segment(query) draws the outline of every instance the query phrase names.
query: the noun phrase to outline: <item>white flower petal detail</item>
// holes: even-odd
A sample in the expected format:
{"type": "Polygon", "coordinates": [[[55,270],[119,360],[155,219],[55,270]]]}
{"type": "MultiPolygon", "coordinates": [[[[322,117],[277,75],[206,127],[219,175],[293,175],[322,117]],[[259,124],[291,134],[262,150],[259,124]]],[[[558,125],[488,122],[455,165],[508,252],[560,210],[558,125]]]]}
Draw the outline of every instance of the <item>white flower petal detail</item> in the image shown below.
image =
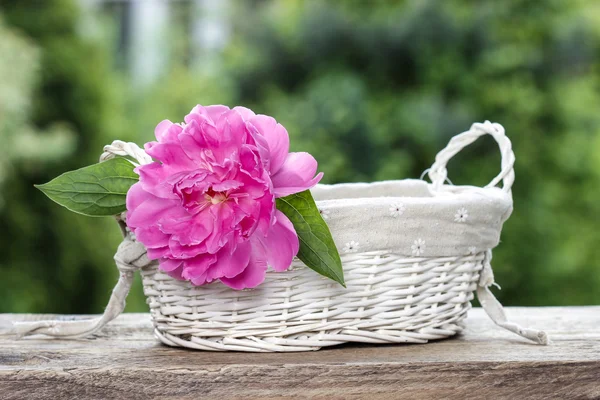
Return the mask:
{"type": "Polygon", "coordinates": [[[477,248],[474,246],[472,246],[468,248],[469,254],[471,255],[475,255],[477,252],[477,248]]]}
{"type": "Polygon", "coordinates": [[[405,210],[405,208],[404,204],[400,203],[393,203],[395,204],[391,204],[389,209],[391,217],[397,218],[403,214],[405,210]]]}
{"type": "Polygon", "coordinates": [[[467,209],[463,207],[456,211],[455,217],[454,220],[455,222],[462,223],[466,222],[469,217],[468,211],[467,209]]]}
{"type": "Polygon", "coordinates": [[[349,241],[351,242],[346,243],[343,249],[344,252],[347,253],[354,253],[358,251],[359,247],[359,242],[353,241],[349,241]]]}
{"type": "Polygon", "coordinates": [[[418,256],[422,255],[425,251],[426,250],[426,246],[425,241],[420,238],[416,239],[411,247],[413,255],[418,256]]]}

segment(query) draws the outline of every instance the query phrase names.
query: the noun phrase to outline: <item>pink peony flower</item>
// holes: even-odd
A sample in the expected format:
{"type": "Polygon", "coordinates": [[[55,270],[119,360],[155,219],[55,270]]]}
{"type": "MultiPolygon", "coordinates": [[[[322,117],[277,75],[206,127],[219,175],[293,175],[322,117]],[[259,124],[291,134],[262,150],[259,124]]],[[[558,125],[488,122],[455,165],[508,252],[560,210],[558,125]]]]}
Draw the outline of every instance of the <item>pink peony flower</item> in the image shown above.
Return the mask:
{"type": "Polygon", "coordinates": [[[158,141],[145,144],[145,151],[157,161],[135,168],[141,179],[131,187],[127,195],[127,224],[147,249],[149,259],[159,259],[160,268],[173,277],[201,285],[218,280],[235,289],[252,288],[263,282],[268,264],[276,271],[284,271],[289,267],[299,248],[298,237],[290,220],[275,208],[275,198],[285,196],[311,188],[321,179],[322,173],[316,175],[317,161],[309,153],[289,153],[289,138],[286,129],[269,116],[254,114],[251,110],[241,107],[230,108],[220,105],[204,107],[198,105],[185,118],[185,124],[174,124],[166,119],[157,125],[155,132],[158,141]]]}

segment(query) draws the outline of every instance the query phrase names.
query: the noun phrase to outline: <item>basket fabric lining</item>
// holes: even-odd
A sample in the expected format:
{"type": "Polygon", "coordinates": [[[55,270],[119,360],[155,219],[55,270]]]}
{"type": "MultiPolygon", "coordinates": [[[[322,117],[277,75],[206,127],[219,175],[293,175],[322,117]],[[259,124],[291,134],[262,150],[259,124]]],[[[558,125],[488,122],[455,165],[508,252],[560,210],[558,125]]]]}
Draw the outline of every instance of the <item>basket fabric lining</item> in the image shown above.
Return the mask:
{"type": "Polygon", "coordinates": [[[493,248],[498,245],[503,224],[512,212],[512,196],[498,188],[484,188],[444,185],[438,190],[433,190],[433,185],[421,180],[402,180],[370,183],[357,183],[330,185],[318,185],[312,191],[318,206],[331,230],[336,245],[343,252],[365,252],[390,250],[399,255],[436,257],[466,255],[493,248]]]}

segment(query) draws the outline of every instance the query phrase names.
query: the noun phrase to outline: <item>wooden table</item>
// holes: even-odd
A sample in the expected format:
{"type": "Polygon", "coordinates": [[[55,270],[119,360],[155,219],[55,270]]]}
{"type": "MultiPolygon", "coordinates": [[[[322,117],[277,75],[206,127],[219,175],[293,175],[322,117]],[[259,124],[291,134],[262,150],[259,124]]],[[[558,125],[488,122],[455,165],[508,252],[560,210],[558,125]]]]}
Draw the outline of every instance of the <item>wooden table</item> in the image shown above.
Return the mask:
{"type": "MultiPolygon", "coordinates": [[[[470,311],[466,331],[456,338],[419,345],[346,345],[310,353],[218,353],[191,351],[163,346],[153,336],[149,314],[124,314],[107,326],[100,334],[88,339],[70,340],[45,339],[39,336],[17,340],[0,337],[0,399],[124,398],[129,399],[164,398],[216,399],[241,398],[403,399],[436,398],[454,399],[475,398],[499,399],[600,398],[600,307],[550,307],[546,308],[508,308],[507,313],[515,322],[546,330],[554,342],[549,346],[534,345],[493,325],[481,309],[470,311]]],[[[0,322],[49,318],[57,316],[0,314],[0,322]]]]}

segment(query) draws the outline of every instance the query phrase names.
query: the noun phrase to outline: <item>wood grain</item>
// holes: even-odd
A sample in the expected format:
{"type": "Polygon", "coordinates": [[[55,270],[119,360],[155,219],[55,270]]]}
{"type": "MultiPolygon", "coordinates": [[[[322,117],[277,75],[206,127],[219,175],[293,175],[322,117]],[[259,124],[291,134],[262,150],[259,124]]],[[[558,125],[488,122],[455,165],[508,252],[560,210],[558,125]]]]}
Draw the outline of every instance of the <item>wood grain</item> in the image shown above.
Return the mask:
{"type": "MultiPolygon", "coordinates": [[[[62,340],[34,337],[18,340],[0,338],[0,399],[99,399],[112,398],[145,399],[149,398],[220,399],[260,398],[264,399],[295,398],[349,399],[492,398],[497,399],[600,398],[600,307],[554,307],[550,308],[508,308],[509,318],[524,325],[546,330],[554,342],[549,346],[534,345],[494,326],[481,309],[471,310],[463,334],[455,338],[422,345],[346,345],[309,353],[264,354],[199,352],[163,346],[152,336],[152,326],[148,314],[125,314],[107,326],[100,334],[88,339],[62,340]]],[[[0,324],[10,321],[55,318],[83,318],[78,316],[22,315],[0,314],[0,324]]]]}

